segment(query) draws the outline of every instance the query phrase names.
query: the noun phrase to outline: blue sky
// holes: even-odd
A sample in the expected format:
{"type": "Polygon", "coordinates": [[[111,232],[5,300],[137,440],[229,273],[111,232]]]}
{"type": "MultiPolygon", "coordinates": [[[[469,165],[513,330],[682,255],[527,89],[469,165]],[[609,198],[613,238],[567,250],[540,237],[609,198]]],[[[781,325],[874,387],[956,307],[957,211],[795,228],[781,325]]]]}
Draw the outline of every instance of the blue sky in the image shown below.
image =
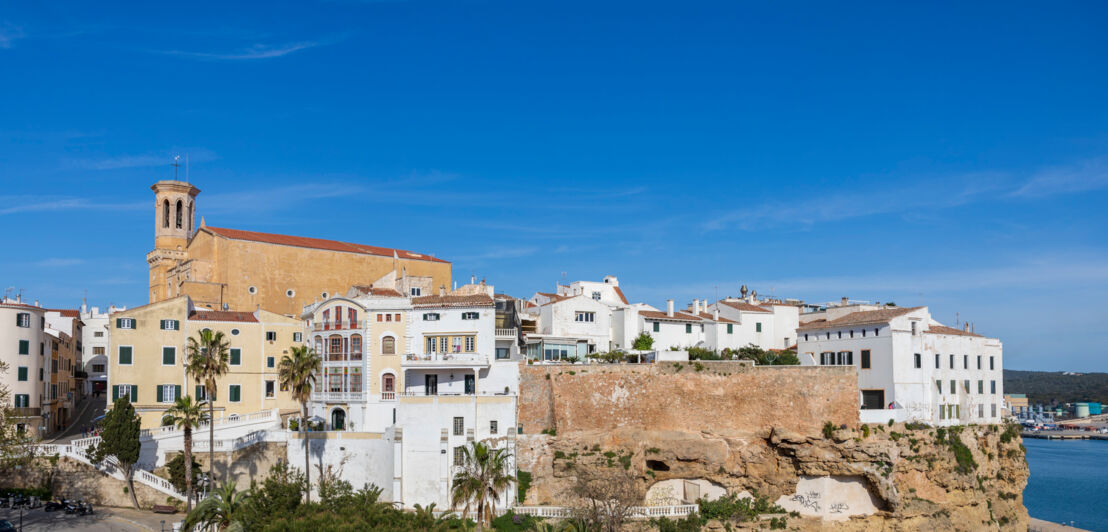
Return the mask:
{"type": "Polygon", "coordinates": [[[520,2],[411,0],[241,4],[135,5],[0,2],[0,220],[4,250],[0,281],[49,306],[77,305],[87,289],[90,305],[145,303],[146,253],[153,245],[150,183],[172,177],[171,156],[189,154],[189,178],[203,190],[197,206],[210,225],[337,239],[433,253],[454,262],[455,278],[485,277],[502,291],[524,296],[558,281],[618,275],[629,298],[655,304],[736,293],[743,282],[763,293],[826,302],[840,297],[930,305],[934,317],[951,325],[958,315],[1005,342],[1006,368],[1105,371],[1108,304],[1108,5],[1101,3],[954,3],[921,5],[734,2],[520,2]]]}

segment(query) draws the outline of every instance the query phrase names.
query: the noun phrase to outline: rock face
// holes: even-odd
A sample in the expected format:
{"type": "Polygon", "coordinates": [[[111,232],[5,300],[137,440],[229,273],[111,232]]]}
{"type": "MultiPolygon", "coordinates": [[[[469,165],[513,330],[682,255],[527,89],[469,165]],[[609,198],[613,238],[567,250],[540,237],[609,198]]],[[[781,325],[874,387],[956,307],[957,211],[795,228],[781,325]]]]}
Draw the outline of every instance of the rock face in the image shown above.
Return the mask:
{"type": "MultiPolygon", "coordinates": [[[[848,388],[851,417],[837,409],[840,398],[800,377],[792,385],[777,374],[768,374],[776,387],[757,388],[754,380],[744,380],[743,386],[727,387],[728,375],[665,374],[649,379],[639,370],[633,378],[654,394],[649,400],[670,408],[655,418],[655,407],[638,414],[616,412],[614,401],[632,410],[645,398],[601,388],[604,382],[627,389],[624,377],[577,378],[549,367],[534,373],[548,385],[545,405],[520,405],[533,413],[545,411],[551,416],[544,435],[528,430],[516,440],[519,469],[532,472],[532,483],[525,500],[528,505],[564,505],[571,499],[576,473],[589,468],[622,468],[632,472],[645,489],[660,483],[666,489],[649,491],[648,498],[674,500],[717,491],[758,493],[803,517],[789,520],[789,528],[860,530],[1027,530],[1028,516],[1021,499],[1028,474],[1020,437],[1001,426],[968,426],[954,429],[857,424],[856,389],[848,388]],[[795,412],[734,413],[734,404],[765,408],[766,400],[749,396],[776,394],[771,403],[802,396],[799,387],[825,399],[824,405],[795,412]],[[703,403],[700,393],[730,407],[685,412],[687,405],[703,403]],[[576,410],[571,416],[559,410],[571,404],[576,410]],[[821,417],[831,412],[841,417],[821,417]],[[610,416],[616,426],[604,422],[610,416]],[[554,372],[550,380],[541,375],[554,372]]],[[[744,379],[757,379],[756,374],[744,374],[744,379]]]]}

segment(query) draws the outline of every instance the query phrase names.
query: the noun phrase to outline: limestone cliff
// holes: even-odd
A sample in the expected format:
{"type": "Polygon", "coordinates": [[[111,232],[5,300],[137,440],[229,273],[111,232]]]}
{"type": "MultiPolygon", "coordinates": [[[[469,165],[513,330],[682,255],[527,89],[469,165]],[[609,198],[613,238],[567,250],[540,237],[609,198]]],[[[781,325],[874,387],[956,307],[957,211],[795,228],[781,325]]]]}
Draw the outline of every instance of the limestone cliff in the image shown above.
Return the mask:
{"type": "Polygon", "coordinates": [[[789,519],[790,529],[881,530],[1027,530],[1028,514],[1021,501],[1028,474],[1019,433],[1001,426],[970,426],[948,429],[917,426],[859,425],[855,408],[857,391],[840,371],[741,370],[723,366],[708,366],[701,369],[590,369],[587,374],[555,367],[525,369],[523,376],[539,391],[520,405],[531,425],[516,441],[520,469],[532,473],[532,484],[525,497],[528,505],[563,505],[573,498],[572,490],[577,473],[588,468],[625,468],[648,490],[644,504],[663,505],[733,493],[758,493],[803,517],[789,519]],[[814,406],[789,407],[810,397],[820,398],[814,406]]]}

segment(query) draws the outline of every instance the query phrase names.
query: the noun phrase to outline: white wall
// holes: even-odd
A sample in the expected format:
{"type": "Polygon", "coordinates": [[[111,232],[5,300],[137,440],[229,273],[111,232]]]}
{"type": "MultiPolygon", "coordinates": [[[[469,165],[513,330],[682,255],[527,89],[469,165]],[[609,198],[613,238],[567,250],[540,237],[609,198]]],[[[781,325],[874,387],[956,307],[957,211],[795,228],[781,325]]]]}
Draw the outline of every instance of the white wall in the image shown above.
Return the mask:
{"type": "Polygon", "coordinates": [[[540,316],[539,321],[540,334],[564,338],[583,339],[594,345],[597,352],[609,351],[611,340],[611,311],[610,307],[602,303],[583,296],[577,296],[539,307],[540,316]],[[593,312],[596,319],[592,322],[580,322],[576,321],[577,312],[593,312]]]}

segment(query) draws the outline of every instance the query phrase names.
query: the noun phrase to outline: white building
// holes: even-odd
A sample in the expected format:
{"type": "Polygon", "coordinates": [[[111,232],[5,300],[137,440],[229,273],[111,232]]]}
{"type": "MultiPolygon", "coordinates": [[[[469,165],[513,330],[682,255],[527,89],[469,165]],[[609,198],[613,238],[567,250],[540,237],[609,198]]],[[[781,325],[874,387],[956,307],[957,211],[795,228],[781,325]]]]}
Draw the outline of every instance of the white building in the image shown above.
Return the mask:
{"type": "Polygon", "coordinates": [[[96,391],[105,392],[108,378],[107,371],[109,366],[106,354],[110,346],[110,330],[109,317],[111,313],[125,311],[125,307],[110,306],[106,312],[101,312],[98,307],[89,308],[83,303],[80,312],[80,318],[84,325],[82,337],[83,351],[83,368],[88,376],[85,386],[85,393],[89,394],[96,391]]]}
{"type": "MultiPolygon", "coordinates": [[[[328,432],[326,439],[312,441],[312,457],[336,464],[345,459],[355,466],[344,468],[344,476],[357,487],[372,482],[384,490],[382,497],[409,507],[416,504],[448,507],[450,482],[462,448],[470,441],[485,440],[495,446],[514,446],[515,414],[519,388],[518,350],[514,359],[509,351],[496,351],[496,311],[490,285],[487,290],[469,285],[448,294],[414,297],[386,287],[355,287],[344,297],[335,297],[306,307],[304,315],[308,337],[323,359],[323,370],[312,398],[310,416],[322,419],[328,432]]],[[[303,448],[290,441],[288,458],[293,465],[303,460],[303,448]]]]}
{"type": "Polygon", "coordinates": [[[796,331],[799,325],[799,307],[795,304],[772,300],[760,300],[754,295],[743,298],[726,298],[707,306],[709,312],[719,311],[719,315],[735,322],[734,332],[720,348],[727,347],[734,349],[752,344],[765,349],[789,349],[796,345],[796,331]]]}
{"type": "Polygon", "coordinates": [[[858,368],[859,398],[862,422],[899,421],[919,421],[937,425],[1000,422],[1003,403],[1002,346],[998,339],[984,337],[968,330],[946,327],[931,318],[928,307],[901,308],[843,304],[818,313],[806,314],[798,330],[800,363],[807,365],[852,365],[858,368]]]}
{"type": "Polygon", "coordinates": [[[48,419],[52,402],[48,397],[49,380],[46,376],[50,368],[50,361],[45,355],[45,309],[36,305],[30,305],[18,300],[5,298],[0,304],[0,358],[8,367],[7,372],[0,377],[9,388],[13,403],[9,406],[15,407],[16,431],[42,436],[51,431],[48,419]]]}

